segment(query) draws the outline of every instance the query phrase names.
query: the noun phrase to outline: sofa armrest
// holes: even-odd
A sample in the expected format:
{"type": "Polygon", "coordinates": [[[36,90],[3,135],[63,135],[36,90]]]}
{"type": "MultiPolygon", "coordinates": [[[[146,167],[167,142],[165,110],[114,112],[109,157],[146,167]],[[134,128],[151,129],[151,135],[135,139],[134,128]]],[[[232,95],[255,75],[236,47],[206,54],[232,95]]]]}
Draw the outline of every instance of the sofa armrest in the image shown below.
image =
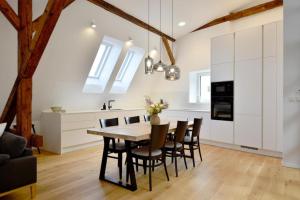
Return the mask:
{"type": "Polygon", "coordinates": [[[0,166],[6,163],[10,158],[11,157],[7,154],[0,154],[0,166]]]}
{"type": "Polygon", "coordinates": [[[25,148],[23,153],[22,156],[32,156],[33,154],[32,149],[28,148],[25,148]]]}
{"type": "Polygon", "coordinates": [[[32,156],[25,156],[17,158],[11,159],[4,164],[5,165],[0,166],[0,193],[6,192],[17,188],[31,184],[36,183],[37,179],[37,162],[36,157],[32,156]]]}

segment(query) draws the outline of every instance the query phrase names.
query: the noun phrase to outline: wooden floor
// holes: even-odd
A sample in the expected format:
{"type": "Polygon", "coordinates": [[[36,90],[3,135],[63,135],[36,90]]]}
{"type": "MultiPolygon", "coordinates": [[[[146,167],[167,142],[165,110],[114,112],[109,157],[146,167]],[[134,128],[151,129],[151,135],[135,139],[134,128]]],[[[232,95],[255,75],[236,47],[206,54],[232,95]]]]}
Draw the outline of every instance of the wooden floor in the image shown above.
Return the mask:
{"type": "MultiPolygon", "coordinates": [[[[192,168],[192,162],[188,158],[188,165],[189,169],[185,170],[182,159],[179,160],[179,177],[175,178],[174,166],[168,160],[168,169],[170,177],[170,182],[167,181],[162,167],[157,168],[153,175],[153,192],[148,192],[148,175],[143,175],[141,169],[137,175],[138,190],[135,192],[131,192],[118,187],[98,180],[102,146],[93,147],[83,150],[65,154],[61,156],[50,154],[45,152],[38,156],[38,172],[37,195],[36,199],[59,200],[93,199],[97,200],[104,199],[128,199],[132,200],[149,199],[175,199],[186,200],[191,199],[204,200],[209,199],[220,200],[227,199],[231,200],[236,199],[240,200],[245,199],[253,200],[260,199],[268,199],[272,200],[281,199],[300,199],[300,170],[293,169],[282,167],[280,159],[236,151],[206,145],[202,145],[204,162],[200,163],[198,153],[196,154],[197,158],[196,167],[192,168]]],[[[25,189],[1,198],[1,200],[30,199],[29,189],[25,189]]],[[[115,160],[109,160],[108,172],[113,176],[118,176],[118,172],[115,160]]]]}

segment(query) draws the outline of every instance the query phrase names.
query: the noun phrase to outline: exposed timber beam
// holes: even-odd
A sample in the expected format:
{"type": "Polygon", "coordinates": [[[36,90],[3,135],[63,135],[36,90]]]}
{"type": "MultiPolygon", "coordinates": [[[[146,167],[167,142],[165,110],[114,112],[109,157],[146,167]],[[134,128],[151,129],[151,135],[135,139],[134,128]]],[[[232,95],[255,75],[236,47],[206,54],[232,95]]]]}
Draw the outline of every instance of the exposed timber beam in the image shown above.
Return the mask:
{"type": "Polygon", "coordinates": [[[117,7],[103,0],[87,0],[90,2],[118,16],[134,24],[152,32],[162,37],[164,37],[173,42],[177,41],[172,37],[164,33],[159,30],[137,18],[129,14],[117,7]]]}
{"type": "Polygon", "coordinates": [[[165,37],[160,38],[162,39],[164,46],[166,50],[171,63],[173,66],[175,63],[175,59],[173,55],[173,53],[168,41],[165,37]]]}
{"type": "Polygon", "coordinates": [[[0,0],[0,10],[7,19],[14,27],[17,31],[20,29],[20,22],[19,18],[15,12],[6,0],[0,0]]]}
{"type": "Polygon", "coordinates": [[[53,31],[65,4],[69,0],[52,0],[54,1],[42,27],[38,38],[34,47],[30,52],[29,56],[23,64],[21,68],[23,69],[18,75],[16,79],[5,107],[0,118],[0,122],[7,122],[7,128],[8,130],[16,114],[16,102],[18,86],[19,86],[22,80],[32,78],[33,75],[36,69],[53,31]]]}
{"type": "Polygon", "coordinates": [[[283,0],[275,0],[273,1],[272,1],[258,5],[253,7],[236,12],[230,14],[216,19],[192,31],[193,32],[195,32],[206,28],[220,24],[228,21],[232,21],[237,20],[241,18],[246,17],[259,13],[275,8],[283,5],[283,0]]]}

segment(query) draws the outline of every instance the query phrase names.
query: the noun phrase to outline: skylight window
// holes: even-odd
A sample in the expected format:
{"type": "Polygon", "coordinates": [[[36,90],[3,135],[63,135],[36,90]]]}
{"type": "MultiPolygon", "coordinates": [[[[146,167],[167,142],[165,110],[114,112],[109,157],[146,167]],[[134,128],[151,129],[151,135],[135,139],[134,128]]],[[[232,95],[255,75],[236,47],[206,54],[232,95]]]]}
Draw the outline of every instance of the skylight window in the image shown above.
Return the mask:
{"type": "Polygon", "coordinates": [[[125,57],[117,75],[110,91],[110,93],[120,94],[121,93],[126,93],[129,87],[138,68],[144,56],[145,51],[141,48],[137,47],[131,47],[128,51],[125,57]]]}
{"type": "Polygon", "coordinates": [[[84,94],[85,93],[103,93],[111,75],[120,55],[123,46],[123,42],[107,36],[104,36],[102,43],[101,43],[94,61],[89,73],[83,89],[84,94]]]}

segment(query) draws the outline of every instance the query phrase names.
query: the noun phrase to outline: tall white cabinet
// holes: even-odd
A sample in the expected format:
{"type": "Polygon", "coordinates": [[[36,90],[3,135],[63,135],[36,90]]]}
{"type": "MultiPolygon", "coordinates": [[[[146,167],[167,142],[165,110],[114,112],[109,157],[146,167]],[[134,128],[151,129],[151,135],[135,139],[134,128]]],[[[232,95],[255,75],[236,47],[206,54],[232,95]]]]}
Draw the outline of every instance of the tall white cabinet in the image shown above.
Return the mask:
{"type": "Polygon", "coordinates": [[[235,93],[234,100],[235,106],[234,110],[235,126],[234,130],[235,134],[234,143],[240,145],[261,148],[262,146],[262,73],[262,53],[263,49],[262,36],[262,26],[261,26],[237,32],[236,31],[235,38],[235,93]]]}
{"type": "Polygon", "coordinates": [[[255,147],[255,148],[280,152],[282,151],[282,127],[283,67],[283,34],[282,21],[272,23],[240,31],[230,34],[217,37],[211,40],[211,78],[212,82],[234,80],[234,121],[231,126],[223,121],[211,120],[211,139],[215,141],[234,144],[241,146],[255,147]]]}

